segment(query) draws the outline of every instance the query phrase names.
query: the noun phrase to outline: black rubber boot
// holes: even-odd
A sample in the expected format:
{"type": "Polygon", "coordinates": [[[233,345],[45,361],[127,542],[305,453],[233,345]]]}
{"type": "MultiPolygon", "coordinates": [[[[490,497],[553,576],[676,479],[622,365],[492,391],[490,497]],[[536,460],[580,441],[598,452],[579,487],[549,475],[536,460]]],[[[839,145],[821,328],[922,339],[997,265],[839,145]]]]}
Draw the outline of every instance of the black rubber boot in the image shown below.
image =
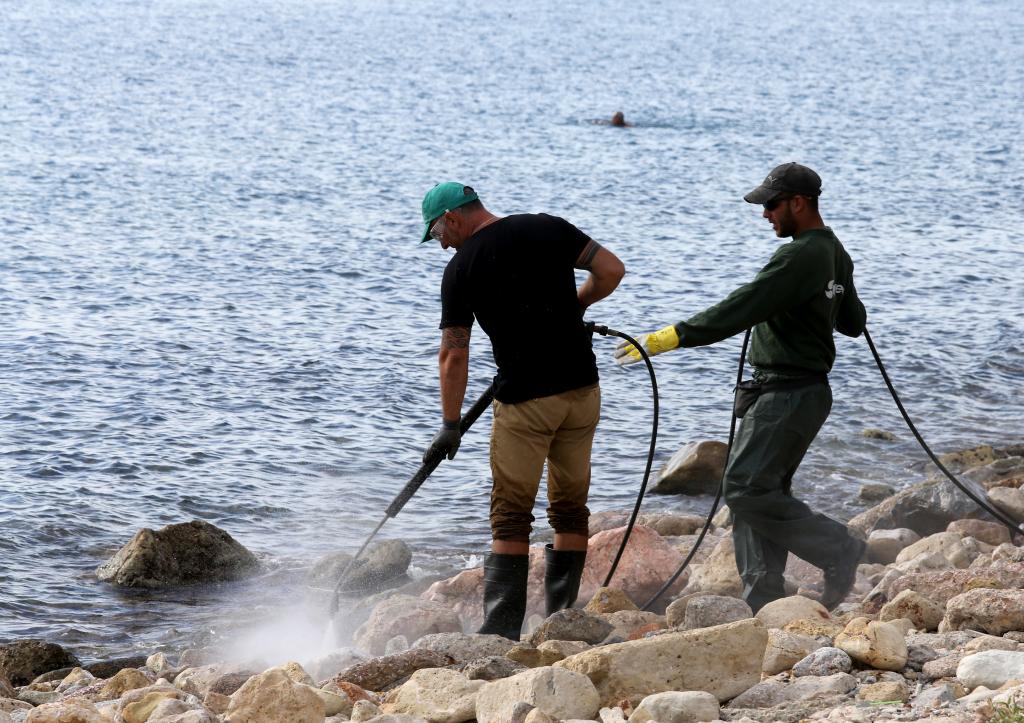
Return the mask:
{"type": "Polygon", "coordinates": [[[529,556],[492,553],[485,559],[484,570],[484,622],[478,632],[484,634],[498,634],[515,641],[519,641],[526,608],[527,590],[527,580],[529,569],[529,556]]]}
{"type": "Polygon", "coordinates": [[[846,547],[845,554],[833,564],[824,569],[824,591],[820,600],[822,605],[831,611],[846,599],[855,581],[858,565],[867,545],[859,539],[851,536],[846,547]]]}
{"type": "Polygon", "coordinates": [[[545,548],[545,592],[546,614],[548,616],[555,612],[572,607],[576,600],[585,563],[587,551],[556,550],[549,543],[545,548]]]}

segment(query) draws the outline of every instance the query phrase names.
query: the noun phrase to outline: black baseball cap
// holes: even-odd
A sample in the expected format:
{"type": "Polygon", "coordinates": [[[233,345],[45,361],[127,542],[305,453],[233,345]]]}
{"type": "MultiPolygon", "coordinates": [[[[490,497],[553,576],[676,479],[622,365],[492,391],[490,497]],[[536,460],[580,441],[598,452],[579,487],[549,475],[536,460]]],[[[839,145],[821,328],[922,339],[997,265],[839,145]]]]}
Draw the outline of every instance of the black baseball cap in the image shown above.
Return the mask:
{"type": "Polygon", "coordinates": [[[744,200],[753,204],[763,204],[785,195],[797,195],[811,197],[818,197],[821,193],[821,180],[818,174],[810,168],[794,162],[789,162],[775,167],[759,186],[744,196],[744,200]]]}

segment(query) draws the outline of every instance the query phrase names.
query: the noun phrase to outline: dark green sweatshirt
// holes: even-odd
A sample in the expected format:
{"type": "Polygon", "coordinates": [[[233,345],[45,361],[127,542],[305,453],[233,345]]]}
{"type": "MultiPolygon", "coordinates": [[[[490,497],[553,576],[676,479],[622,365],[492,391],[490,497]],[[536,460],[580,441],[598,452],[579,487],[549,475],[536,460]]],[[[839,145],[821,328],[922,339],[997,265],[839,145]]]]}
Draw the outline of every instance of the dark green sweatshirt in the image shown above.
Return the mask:
{"type": "Polygon", "coordinates": [[[829,227],[805,231],[778,248],[769,262],[752,281],[738,288],[719,303],[675,325],[684,348],[711,344],[753,327],[749,356],[750,365],[763,371],[791,375],[830,371],[835,358],[833,330],[854,338],[864,332],[866,312],[856,293],[853,277],[853,262],[829,227]]]}

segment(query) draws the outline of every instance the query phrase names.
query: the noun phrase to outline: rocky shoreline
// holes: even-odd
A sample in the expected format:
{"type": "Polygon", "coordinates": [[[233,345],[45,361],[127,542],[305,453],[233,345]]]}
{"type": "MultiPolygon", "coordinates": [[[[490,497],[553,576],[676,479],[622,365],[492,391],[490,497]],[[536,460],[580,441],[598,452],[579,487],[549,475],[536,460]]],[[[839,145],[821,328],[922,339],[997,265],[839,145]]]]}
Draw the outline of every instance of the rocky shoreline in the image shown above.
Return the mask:
{"type": "MultiPolygon", "coordinates": [[[[882,500],[848,524],[869,543],[850,596],[832,614],[819,604],[821,572],[791,556],[786,575],[788,596],[752,614],[740,595],[726,511],[721,512],[687,572],[651,611],[638,610],[689,553],[703,520],[692,515],[648,514],[641,518],[609,589],[600,587],[624,532],[625,512],[605,512],[593,517],[591,547],[579,596],[586,606],[541,618],[542,558],[539,547],[532,555],[530,615],[522,641],[472,633],[481,615],[481,570],[468,570],[423,589],[408,586],[368,598],[352,645],[306,661],[225,661],[222,650],[200,649],[85,664],[56,644],[22,639],[0,644],[0,723],[313,723],[351,721],[382,723],[480,723],[752,721],[1024,721],[1024,537],[989,519],[970,499],[946,480],[929,479],[892,494],[866,487],[861,496],[882,500]]],[[[209,567],[187,550],[219,560],[222,579],[234,579],[254,567],[249,554],[221,530],[196,522],[141,533],[98,571],[113,584],[155,585],[192,583],[209,567]],[[163,547],[172,564],[152,550],[163,547]]],[[[943,462],[1012,519],[1024,520],[1024,447],[997,449],[985,446],[943,457],[943,462]]],[[[409,552],[394,541],[382,545],[359,570],[367,585],[377,578],[400,581],[409,552]]],[[[318,581],[328,583],[346,561],[343,556],[324,561],[314,569],[318,581]]]]}

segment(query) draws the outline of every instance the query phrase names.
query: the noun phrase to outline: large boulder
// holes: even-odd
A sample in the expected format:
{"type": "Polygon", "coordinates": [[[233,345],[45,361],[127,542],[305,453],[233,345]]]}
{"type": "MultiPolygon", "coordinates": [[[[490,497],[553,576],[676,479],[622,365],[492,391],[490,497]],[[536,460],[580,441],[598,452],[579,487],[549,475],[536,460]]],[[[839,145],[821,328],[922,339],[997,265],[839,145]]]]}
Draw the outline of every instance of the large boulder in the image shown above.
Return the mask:
{"type": "Polygon", "coordinates": [[[155,588],[242,579],[255,573],[259,566],[255,556],[223,530],[200,519],[185,523],[169,525],[156,531],[146,528],[141,530],[111,558],[97,569],[96,573],[100,580],[126,587],[155,588]]]}
{"type": "MultiPolygon", "coordinates": [[[[976,503],[949,480],[926,480],[911,486],[853,518],[847,525],[865,538],[874,529],[908,528],[921,535],[928,535],[945,530],[952,521],[965,518],[975,518],[985,515],[976,503]]],[[[964,481],[980,499],[984,499],[986,492],[978,484],[964,481]]]]}
{"type": "Polygon", "coordinates": [[[699,630],[676,632],[595,648],[557,662],[555,666],[586,674],[596,685],[603,705],[615,705],[617,701],[633,695],[674,690],[702,690],[712,693],[721,701],[729,699],[758,682],[768,635],[765,626],[755,619],[750,619],[699,630]],[[701,665],[694,665],[694,660],[701,660],[701,665]]]}
{"type": "Polygon", "coordinates": [[[355,562],[345,576],[345,581],[339,579],[353,559],[351,555],[343,552],[333,553],[322,558],[315,563],[310,573],[310,580],[313,585],[333,589],[337,588],[343,591],[375,591],[394,587],[410,580],[406,574],[413,555],[407,544],[399,540],[385,540],[378,543],[368,549],[365,555],[355,562]]]}
{"type": "Polygon", "coordinates": [[[712,494],[717,490],[721,482],[726,461],[727,445],[717,441],[703,441],[687,443],[675,453],[660,471],[656,483],[650,492],[658,494],[687,494],[691,495],[712,494]]]}
{"type": "Polygon", "coordinates": [[[557,667],[545,667],[528,670],[510,677],[488,683],[476,694],[476,719],[481,723],[506,723],[513,719],[513,712],[519,704],[525,703],[533,706],[554,719],[563,720],[591,720],[597,715],[599,708],[599,695],[592,682],[586,675],[557,667]]]}
{"type": "Polygon", "coordinates": [[[1024,631],[1024,590],[1017,589],[1005,590],[979,588],[967,591],[950,599],[946,604],[945,615],[940,629],[944,631],[970,629],[998,635],[1011,631],[1024,631]]]}
{"type": "Polygon", "coordinates": [[[389,640],[402,634],[409,642],[414,642],[424,635],[438,633],[462,632],[462,625],[458,613],[441,603],[419,597],[396,595],[380,602],[373,610],[368,620],[355,632],[354,643],[357,648],[373,655],[383,655],[389,640]]]}
{"type": "MultiPolygon", "coordinates": [[[[622,590],[632,600],[646,602],[678,568],[684,556],[666,540],[649,528],[637,524],[633,530],[612,581],[613,586],[622,590]]],[[[477,629],[483,622],[483,572],[482,567],[464,571],[452,578],[435,582],[421,597],[436,602],[458,614],[467,629],[477,629]]],[[[578,596],[579,604],[584,604],[601,588],[620,545],[626,528],[617,528],[595,534],[590,538],[588,552],[578,596]]],[[[526,617],[544,612],[544,555],[542,546],[531,547],[526,617]]],[[[689,575],[687,570],[667,592],[664,598],[668,599],[685,585],[689,575]]]]}
{"type": "Polygon", "coordinates": [[[36,639],[23,639],[0,645],[0,677],[5,677],[13,686],[22,686],[30,683],[41,674],[60,669],[80,666],[81,662],[72,654],[59,645],[36,639]]]}

